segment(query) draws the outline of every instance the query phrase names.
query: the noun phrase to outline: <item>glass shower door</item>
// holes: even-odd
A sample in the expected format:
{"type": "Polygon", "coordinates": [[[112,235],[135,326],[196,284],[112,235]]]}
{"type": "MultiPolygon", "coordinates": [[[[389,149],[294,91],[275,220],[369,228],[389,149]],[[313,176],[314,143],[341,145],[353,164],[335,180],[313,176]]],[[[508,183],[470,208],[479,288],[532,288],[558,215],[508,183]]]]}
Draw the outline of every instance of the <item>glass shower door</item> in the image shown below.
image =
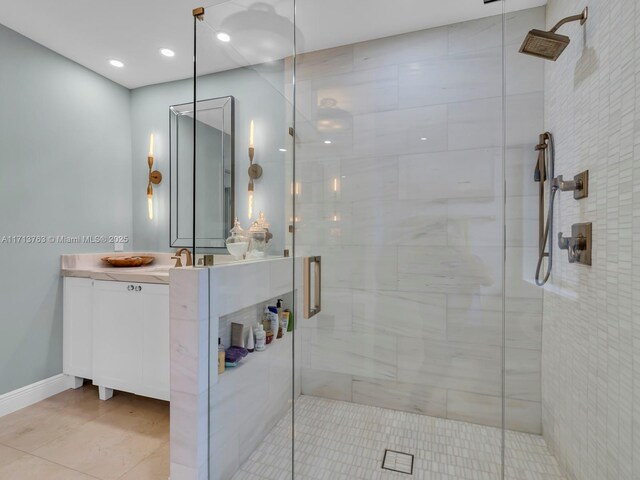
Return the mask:
{"type": "Polygon", "coordinates": [[[504,303],[504,188],[503,3],[484,5],[472,12],[461,12],[458,5],[432,1],[413,3],[410,11],[393,2],[373,1],[359,7],[338,2],[296,1],[297,36],[295,66],[295,175],[293,187],[296,258],[321,258],[321,311],[298,322],[295,343],[300,344],[301,394],[295,401],[295,478],[391,478],[392,472],[412,473],[417,478],[502,478],[504,303]]]}
{"type": "MultiPolygon", "coordinates": [[[[292,83],[290,61],[293,51],[293,0],[258,2],[251,0],[230,0],[205,8],[195,22],[196,57],[194,95],[199,102],[212,98],[232,97],[235,106],[234,135],[230,142],[234,149],[232,176],[234,214],[226,226],[227,235],[235,224],[234,233],[249,250],[235,252],[236,258],[219,255],[209,273],[209,370],[207,432],[208,452],[207,461],[209,480],[260,478],[292,478],[292,394],[300,383],[295,377],[293,360],[294,336],[276,315],[276,323],[265,321],[265,307],[294,312],[291,326],[297,319],[298,297],[302,292],[293,285],[292,222],[290,187],[293,169],[293,137],[290,132],[293,103],[287,86],[292,83]],[[219,368],[215,368],[218,348],[227,350],[219,368]]],[[[205,223],[197,220],[210,216],[212,207],[200,202],[196,194],[196,239],[205,223]]],[[[196,178],[197,192],[215,187],[196,178]]],[[[211,124],[210,116],[199,114],[195,122],[211,124]]],[[[201,135],[195,141],[198,148],[208,148],[201,135]]],[[[198,253],[226,253],[225,249],[212,252],[198,247],[198,253]]],[[[195,165],[194,172],[201,171],[202,166],[195,165]]]]}

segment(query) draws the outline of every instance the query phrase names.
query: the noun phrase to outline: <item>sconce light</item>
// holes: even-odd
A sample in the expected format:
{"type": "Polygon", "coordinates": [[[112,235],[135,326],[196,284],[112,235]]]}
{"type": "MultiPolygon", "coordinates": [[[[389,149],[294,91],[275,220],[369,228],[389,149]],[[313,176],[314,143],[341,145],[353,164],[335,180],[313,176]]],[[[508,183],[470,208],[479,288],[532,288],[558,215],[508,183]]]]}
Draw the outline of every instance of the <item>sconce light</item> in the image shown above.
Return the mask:
{"type": "Polygon", "coordinates": [[[153,154],[154,146],[154,136],[151,132],[149,142],[148,165],[149,169],[148,184],[147,188],[148,210],[148,217],[151,221],[154,217],[153,200],[153,184],[157,185],[161,183],[162,179],[162,174],[158,171],[153,169],[154,158],[153,154]]]}
{"type": "Polygon", "coordinates": [[[254,123],[252,119],[250,126],[250,136],[248,152],[249,154],[250,165],[248,169],[249,182],[248,187],[249,196],[248,201],[248,218],[253,219],[253,208],[254,186],[254,180],[258,179],[262,176],[263,170],[261,166],[253,163],[255,154],[254,139],[254,123]]]}

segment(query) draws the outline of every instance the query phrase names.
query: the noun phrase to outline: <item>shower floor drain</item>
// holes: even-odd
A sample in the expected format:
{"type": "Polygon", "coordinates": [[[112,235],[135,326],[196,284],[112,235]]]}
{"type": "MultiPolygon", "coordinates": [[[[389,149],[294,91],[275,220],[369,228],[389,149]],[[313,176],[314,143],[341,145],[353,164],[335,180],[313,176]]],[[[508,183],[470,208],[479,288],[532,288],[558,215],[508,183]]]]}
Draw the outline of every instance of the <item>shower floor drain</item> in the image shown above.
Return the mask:
{"type": "Polygon", "coordinates": [[[382,466],[382,469],[393,471],[401,473],[412,474],[413,470],[414,455],[409,454],[386,449],[384,455],[382,466]]]}

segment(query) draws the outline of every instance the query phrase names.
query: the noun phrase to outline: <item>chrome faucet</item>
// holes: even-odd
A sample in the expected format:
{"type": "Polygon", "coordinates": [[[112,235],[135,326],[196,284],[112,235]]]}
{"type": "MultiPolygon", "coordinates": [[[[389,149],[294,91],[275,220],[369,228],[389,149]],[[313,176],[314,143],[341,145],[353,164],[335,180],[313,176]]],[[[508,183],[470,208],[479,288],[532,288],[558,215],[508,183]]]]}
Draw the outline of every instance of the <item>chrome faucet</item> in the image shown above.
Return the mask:
{"type": "Polygon", "coordinates": [[[186,252],[186,265],[184,266],[193,266],[192,256],[190,250],[186,248],[182,248],[177,251],[175,255],[171,257],[171,258],[176,260],[175,267],[178,268],[183,266],[182,264],[181,257],[182,253],[186,252]]]}

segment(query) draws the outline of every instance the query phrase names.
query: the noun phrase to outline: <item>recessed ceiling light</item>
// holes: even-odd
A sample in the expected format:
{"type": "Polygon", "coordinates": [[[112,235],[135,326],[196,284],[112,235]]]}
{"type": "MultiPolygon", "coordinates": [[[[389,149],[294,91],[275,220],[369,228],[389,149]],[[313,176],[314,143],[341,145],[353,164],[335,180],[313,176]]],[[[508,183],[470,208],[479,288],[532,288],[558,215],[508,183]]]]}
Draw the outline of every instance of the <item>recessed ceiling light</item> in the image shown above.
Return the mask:
{"type": "Polygon", "coordinates": [[[427,137],[421,137],[420,140],[423,141],[427,141],[427,137]]]}
{"type": "Polygon", "coordinates": [[[224,32],[219,32],[217,35],[217,39],[221,41],[222,42],[229,42],[231,39],[230,35],[224,32]]]}
{"type": "Polygon", "coordinates": [[[326,144],[330,144],[333,142],[330,140],[325,140],[324,143],[326,144]]]}
{"type": "Polygon", "coordinates": [[[171,57],[175,56],[175,52],[172,50],[167,48],[163,48],[159,50],[161,54],[167,57],[171,57]]]}
{"type": "Polygon", "coordinates": [[[124,67],[124,63],[118,60],[113,59],[108,62],[111,64],[111,65],[117,68],[121,68],[124,67]]]}
{"type": "Polygon", "coordinates": [[[284,148],[280,148],[279,151],[281,152],[285,152],[288,151],[284,148]]]}

